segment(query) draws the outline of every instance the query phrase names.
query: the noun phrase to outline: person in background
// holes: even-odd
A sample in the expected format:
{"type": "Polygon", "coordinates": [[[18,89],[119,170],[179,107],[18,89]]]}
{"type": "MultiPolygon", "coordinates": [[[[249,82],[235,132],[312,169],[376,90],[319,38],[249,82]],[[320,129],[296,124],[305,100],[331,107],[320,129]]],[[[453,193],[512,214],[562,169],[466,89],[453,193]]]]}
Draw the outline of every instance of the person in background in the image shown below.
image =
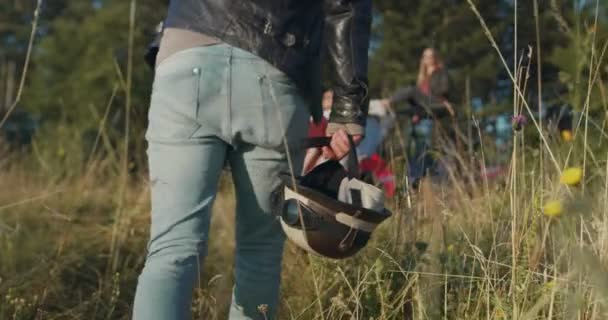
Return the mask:
{"type": "Polygon", "coordinates": [[[411,115],[443,117],[447,114],[454,116],[455,110],[448,100],[449,88],[449,79],[447,70],[440,56],[436,50],[432,48],[426,48],[423,52],[420,62],[417,78],[416,86],[407,86],[397,89],[390,98],[381,100],[383,104],[390,107],[398,113],[406,113],[411,115]]]}
{"type": "Polygon", "coordinates": [[[360,159],[367,158],[378,152],[380,147],[393,125],[395,118],[395,114],[391,108],[382,103],[382,100],[370,100],[368,115],[365,131],[365,136],[357,148],[357,151],[360,159]]]}
{"type": "Polygon", "coordinates": [[[370,182],[382,185],[387,197],[392,197],[396,191],[396,187],[394,175],[389,165],[380,155],[381,147],[385,139],[394,123],[395,115],[393,111],[380,100],[370,100],[368,117],[365,129],[365,136],[357,148],[357,151],[361,172],[371,176],[370,182]]]}
{"type": "MultiPolygon", "coordinates": [[[[324,137],[330,116],[333,100],[333,90],[328,89],[323,92],[322,103],[323,117],[316,123],[311,116],[308,132],[308,137],[324,137]]],[[[304,174],[310,171],[317,165],[325,161],[322,149],[318,148],[312,148],[307,150],[305,155],[302,173],[304,174]]]]}
{"type": "Polygon", "coordinates": [[[393,109],[398,114],[405,114],[411,117],[412,121],[411,136],[414,150],[408,158],[409,166],[408,175],[410,185],[416,186],[418,182],[434,165],[434,161],[428,152],[432,144],[433,132],[433,118],[440,118],[448,116],[455,117],[455,110],[448,100],[449,86],[449,79],[446,68],[438,52],[432,48],[426,48],[423,52],[420,62],[416,86],[408,86],[397,89],[390,98],[382,100],[382,104],[393,109]]]}

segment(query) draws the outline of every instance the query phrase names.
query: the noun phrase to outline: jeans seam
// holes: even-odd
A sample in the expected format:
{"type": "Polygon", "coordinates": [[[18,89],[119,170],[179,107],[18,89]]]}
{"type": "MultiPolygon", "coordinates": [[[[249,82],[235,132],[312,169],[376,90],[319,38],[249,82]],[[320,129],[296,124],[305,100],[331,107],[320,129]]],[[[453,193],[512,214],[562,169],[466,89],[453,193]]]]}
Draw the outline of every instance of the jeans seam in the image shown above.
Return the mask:
{"type": "Polygon", "coordinates": [[[264,127],[263,141],[264,145],[270,145],[270,130],[269,126],[271,122],[268,121],[271,114],[268,109],[274,107],[273,101],[269,98],[271,87],[271,85],[265,73],[259,79],[259,83],[261,94],[262,99],[262,103],[263,123],[264,121],[263,129],[264,127]]]}
{"type": "Polygon", "coordinates": [[[230,47],[228,53],[227,62],[227,84],[226,82],[227,88],[227,98],[226,100],[227,104],[224,111],[226,116],[225,122],[226,129],[222,124],[222,131],[226,131],[221,133],[226,137],[227,141],[231,144],[233,143],[232,122],[232,81],[233,63],[232,65],[233,59],[233,47],[230,47]]]}
{"type": "Polygon", "coordinates": [[[197,123],[198,123],[199,112],[200,104],[200,87],[202,82],[204,70],[202,69],[204,68],[196,67],[199,71],[197,75],[198,75],[196,82],[196,99],[194,117],[195,118],[197,123]]]}

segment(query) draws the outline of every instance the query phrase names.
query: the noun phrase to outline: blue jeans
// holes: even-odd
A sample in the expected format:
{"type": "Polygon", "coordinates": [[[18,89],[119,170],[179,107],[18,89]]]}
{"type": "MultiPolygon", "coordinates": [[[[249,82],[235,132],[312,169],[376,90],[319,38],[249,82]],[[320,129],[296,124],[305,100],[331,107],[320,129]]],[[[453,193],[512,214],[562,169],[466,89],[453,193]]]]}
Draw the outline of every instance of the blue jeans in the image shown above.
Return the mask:
{"type": "Polygon", "coordinates": [[[392,126],[393,120],[387,116],[388,117],[381,118],[372,116],[368,116],[366,125],[365,130],[365,136],[358,146],[357,149],[357,153],[360,159],[365,158],[371,157],[375,153],[379,152],[379,148],[382,144],[386,135],[392,126]]]}
{"type": "Polygon", "coordinates": [[[269,195],[280,184],[279,173],[290,169],[283,137],[287,143],[294,173],[300,173],[304,153],[293,143],[306,137],[309,115],[307,107],[294,84],[289,78],[269,64],[251,53],[223,44],[184,50],[169,57],[157,67],[153,88],[147,133],[152,205],[150,237],[146,262],[138,282],[134,306],[133,317],[139,320],[189,319],[193,291],[207,248],[212,205],[217,193],[218,181],[226,163],[230,167],[236,194],[236,238],[235,283],[229,319],[272,319],[277,310],[284,236],[278,221],[271,215],[269,195]],[[258,311],[259,305],[268,305],[266,316],[258,311]]]}
{"type": "Polygon", "coordinates": [[[427,119],[422,119],[419,123],[414,125],[410,130],[413,130],[412,139],[410,143],[414,145],[408,158],[409,168],[408,176],[410,183],[420,179],[426,175],[427,171],[433,169],[435,162],[429,153],[431,147],[433,135],[433,120],[427,119]]]}

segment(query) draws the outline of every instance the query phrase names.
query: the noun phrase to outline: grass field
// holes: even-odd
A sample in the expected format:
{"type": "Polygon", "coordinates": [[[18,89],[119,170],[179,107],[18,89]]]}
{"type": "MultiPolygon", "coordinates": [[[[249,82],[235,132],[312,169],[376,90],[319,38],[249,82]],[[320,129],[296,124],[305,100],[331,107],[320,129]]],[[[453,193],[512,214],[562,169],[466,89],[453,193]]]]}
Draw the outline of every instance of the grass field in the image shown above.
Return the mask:
{"type": "MultiPolygon", "coordinates": [[[[583,148],[584,136],[579,134],[571,144],[552,139],[548,141],[559,170],[546,151],[541,175],[538,146],[526,146],[523,135],[517,135],[509,172],[503,179],[488,181],[471,175],[472,167],[463,174],[452,173],[445,183],[424,182],[418,193],[411,195],[401,194],[390,201],[394,216],[380,227],[370,245],[355,258],[344,261],[330,261],[307,255],[290,245],[286,250],[280,319],[606,319],[608,290],[607,254],[608,236],[608,189],[606,152],[600,146],[607,143],[598,132],[589,132],[598,139],[589,140],[589,148],[583,148]],[[586,160],[584,179],[576,187],[560,183],[560,171],[567,166],[581,167],[586,160]],[[562,200],[562,214],[552,217],[543,214],[543,206],[551,200],[562,200]]],[[[148,229],[149,196],[146,173],[129,174],[107,156],[85,163],[66,148],[79,143],[77,139],[56,139],[54,143],[35,143],[30,151],[12,154],[1,161],[0,182],[0,319],[128,319],[137,276],[143,262],[148,229]]],[[[233,203],[231,182],[223,178],[220,195],[215,205],[209,253],[192,308],[197,319],[220,319],[226,312],[230,297],[233,244],[233,203]]]]}

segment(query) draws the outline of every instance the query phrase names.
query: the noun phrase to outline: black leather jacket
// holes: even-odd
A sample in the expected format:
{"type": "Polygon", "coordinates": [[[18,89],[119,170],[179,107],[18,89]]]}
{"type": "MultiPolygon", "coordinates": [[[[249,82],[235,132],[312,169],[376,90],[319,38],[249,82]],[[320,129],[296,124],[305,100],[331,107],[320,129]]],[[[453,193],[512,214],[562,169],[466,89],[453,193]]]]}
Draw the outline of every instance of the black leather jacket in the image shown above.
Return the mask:
{"type": "Polygon", "coordinates": [[[311,105],[311,113],[317,121],[321,116],[321,48],[325,44],[332,67],[334,98],[334,103],[330,123],[339,124],[349,129],[352,134],[360,133],[364,127],[368,106],[368,82],[367,78],[368,52],[372,8],[371,0],[177,0],[171,0],[164,27],[187,29],[215,37],[229,44],[254,53],[272,64],[292,78],[311,105]]]}

